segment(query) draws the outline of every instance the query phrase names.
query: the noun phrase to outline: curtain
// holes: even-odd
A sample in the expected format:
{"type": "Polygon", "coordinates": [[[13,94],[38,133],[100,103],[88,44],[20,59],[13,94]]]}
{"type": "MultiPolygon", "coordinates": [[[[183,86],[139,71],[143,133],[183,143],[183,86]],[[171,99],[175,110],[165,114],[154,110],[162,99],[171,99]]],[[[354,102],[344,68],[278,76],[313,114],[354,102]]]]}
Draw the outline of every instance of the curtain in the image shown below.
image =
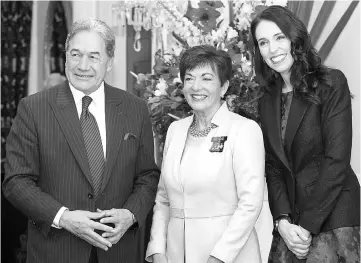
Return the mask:
{"type": "Polygon", "coordinates": [[[298,18],[302,20],[306,27],[307,29],[309,22],[310,18],[314,1],[288,1],[287,4],[287,8],[291,10],[298,18]]]}
{"type": "Polygon", "coordinates": [[[31,33],[31,46],[30,59],[29,82],[27,95],[30,95],[42,90],[51,72],[56,72],[63,75],[65,59],[64,47],[67,31],[71,27],[73,16],[72,7],[73,3],[69,1],[33,1],[33,9],[32,18],[33,23],[31,33]]]}
{"type": "Polygon", "coordinates": [[[324,2],[316,19],[310,32],[311,40],[314,46],[317,42],[328,20],[336,2],[334,1],[324,1],[324,2]]]}
{"type": "Polygon", "coordinates": [[[46,22],[46,27],[44,41],[45,39],[44,47],[45,51],[44,58],[44,79],[46,80],[50,74],[55,73],[60,73],[61,75],[65,75],[64,67],[65,61],[65,43],[68,31],[68,27],[65,14],[64,8],[62,2],[58,1],[53,1],[49,3],[46,22]]]}
{"type": "Polygon", "coordinates": [[[1,127],[2,131],[1,138],[1,148],[2,162],[5,157],[5,139],[7,134],[10,129],[14,116],[15,118],[18,102],[26,95],[28,80],[28,76],[30,48],[30,38],[32,18],[32,1],[1,1],[1,45],[2,49],[1,56],[2,65],[1,72],[1,127]]]}
{"type": "MultiPolygon", "coordinates": [[[[319,51],[319,55],[324,62],[326,59],[336,42],[339,36],[346,25],[356,7],[359,2],[357,1],[352,1],[349,7],[341,18],[336,26],[327,38],[321,47],[319,51]]],[[[320,11],[317,16],[312,28],[310,32],[310,36],[314,46],[318,40],[331,13],[335,5],[336,1],[324,1],[320,11]]],[[[314,1],[288,1],[287,6],[297,17],[303,21],[307,28],[308,26],[314,1]]]]}
{"type": "MultiPolygon", "coordinates": [[[[1,164],[1,183],[3,180],[4,173],[5,147],[6,139],[17,111],[17,107],[19,102],[26,94],[28,87],[29,57],[30,53],[30,41],[32,18],[32,1],[1,1],[1,60],[2,64],[1,71],[1,164]]],[[[1,202],[2,212],[1,217],[2,233],[2,237],[5,242],[1,242],[1,262],[25,262],[26,252],[24,236],[27,219],[8,202],[2,194],[1,202]]]]}
{"type": "Polygon", "coordinates": [[[339,36],[346,25],[359,2],[360,1],[352,1],[348,8],[343,15],[337,24],[322,46],[319,51],[319,54],[323,61],[326,59],[336,42],[339,36]]]}

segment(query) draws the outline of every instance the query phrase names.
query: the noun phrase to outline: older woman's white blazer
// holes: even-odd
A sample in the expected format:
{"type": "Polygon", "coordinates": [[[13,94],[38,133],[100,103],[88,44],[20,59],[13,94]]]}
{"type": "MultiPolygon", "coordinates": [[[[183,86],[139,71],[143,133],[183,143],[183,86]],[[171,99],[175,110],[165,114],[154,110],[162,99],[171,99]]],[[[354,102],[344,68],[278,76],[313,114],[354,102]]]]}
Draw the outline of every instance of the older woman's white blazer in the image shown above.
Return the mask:
{"type": "Polygon", "coordinates": [[[262,208],[264,187],[264,167],[265,157],[262,132],[257,123],[229,111],[224,102],[211,121],[218,126],[208,134],[201,160],[195,169],[203,169],[201,175],[188,178],[182,185],[179,170],[188,130],[193,118],[192,116],[172,123],[168,131],[164,150],[161,177],[158,188],[154,210],[150,241],[146,253],[146,260],[151,262],[153,253],[161,253],[166,255],[169,263],[205,263],[211,255],[227,263],[236,262],[261,263],[259,244],[254,226],[262,208]],[[222,152],[209,152],[212,145],[211,138],[220,136],[228,136],[222,152]]]}

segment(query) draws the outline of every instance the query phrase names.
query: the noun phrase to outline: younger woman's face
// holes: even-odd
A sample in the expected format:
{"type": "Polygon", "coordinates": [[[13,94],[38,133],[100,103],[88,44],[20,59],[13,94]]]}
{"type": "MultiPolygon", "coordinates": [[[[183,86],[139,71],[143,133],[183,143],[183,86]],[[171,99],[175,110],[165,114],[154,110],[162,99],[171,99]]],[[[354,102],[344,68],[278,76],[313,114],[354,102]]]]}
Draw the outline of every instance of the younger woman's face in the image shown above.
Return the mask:
{"type": "Polygon", "coordinates": [[[261,20],[256,28],[255,33],[260,53],[268,66],[277,72],[280,73],[282,77],[284,77],[290,74],[289,71],[294,62],[294,60],[291,54],[291,42],[274,22],[266,20],[261,20]]]}

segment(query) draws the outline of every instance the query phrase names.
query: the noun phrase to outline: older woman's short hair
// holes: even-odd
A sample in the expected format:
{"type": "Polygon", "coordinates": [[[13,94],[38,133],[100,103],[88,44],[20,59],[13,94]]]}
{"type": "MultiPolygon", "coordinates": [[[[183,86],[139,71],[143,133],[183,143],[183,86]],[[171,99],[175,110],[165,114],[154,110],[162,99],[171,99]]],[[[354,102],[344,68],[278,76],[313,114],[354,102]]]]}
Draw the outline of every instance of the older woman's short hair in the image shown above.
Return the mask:
{"type": "Polygon", "coordinates": [[[222,86],[223,86],[225,82],[230,80],[232,75],[232,61],[228,53],[222,50],[217,50],[215,47],[207,45],[200,45],[187,49],[183,54],[181,58],[179,67],[180,71],[180,77],[183,83],[186,71],[192,70],[196,68],[208,65],[213,69],[218,76],[222,86]]]}
{"type": "Polygon", "coordinates": [[[70,41],[78,32],[85,31],[94,31],[98,33],[103,39],[105,43],[106,48],[106,52],[109,57],[114,57],[115,45],[115,36],[113,30],[103,21],[98,19],[88,18],[89,19],[80,20],[73,23],[71,30],[68,35],[66,40],[65,47],[66,51],[68,50],[70,41]]]}

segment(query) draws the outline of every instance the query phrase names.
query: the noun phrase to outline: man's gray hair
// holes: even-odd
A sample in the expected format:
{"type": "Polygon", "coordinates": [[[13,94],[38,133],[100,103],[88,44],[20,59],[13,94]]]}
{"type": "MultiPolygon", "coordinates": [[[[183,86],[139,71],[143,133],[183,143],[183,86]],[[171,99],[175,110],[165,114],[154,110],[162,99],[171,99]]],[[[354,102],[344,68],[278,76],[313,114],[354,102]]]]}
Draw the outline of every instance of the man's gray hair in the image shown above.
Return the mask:
{"type": "Polygon", "coordinates": [[[82,31],[94,31],[98,33],[103,39],[105,43],[106,48],[106,52],[109,57],[114,57],[115,45],[115,36],[113,31],[104,21],[97,19],[91,18],[87,18],[89,19],[79,20],[73,23],[71,30],[67,36],[67,38],[65,44],[65,50],[67,51],[69,47],[69,41],[78,33],[82,31]]]}

